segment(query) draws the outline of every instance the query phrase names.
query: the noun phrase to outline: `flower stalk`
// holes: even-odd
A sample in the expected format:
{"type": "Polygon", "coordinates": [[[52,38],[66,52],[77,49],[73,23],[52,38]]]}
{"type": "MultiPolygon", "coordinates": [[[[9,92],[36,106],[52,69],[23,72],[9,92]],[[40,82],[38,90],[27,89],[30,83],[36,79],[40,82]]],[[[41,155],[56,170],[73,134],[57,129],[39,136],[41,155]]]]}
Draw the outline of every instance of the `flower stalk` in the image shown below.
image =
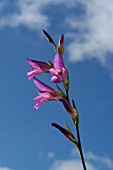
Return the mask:
{"type": "MultiPolygon", "coordinates": [[[[82,148],[80,136],[79,127],[79,117],[77,108],[73,99],[72,100],[73,106],[76,111],[77,114],[75,119],[73,116],[72,119],[76,128],[77,138],[76,145],[79,151],[82,163],[83,167],[84,170],[87,170],[86,167],[83,153],[82,148]]],[[[69,103],[70,103],[69,94],[69,88],[65,88],[65,85],[64,87],[66,92],[66,96],[69,103]]],[[[68,76],[69,78],[69,75],[68,76]]]]}
{"type": "Polygon", "coordinates": [[[51,36],[44,30],[43,31],[44,34],[48,40],[54,47],[55,53],[56,53],[52,62],[48,60],[48,63],[40,61],[27,59],[27,61],[30,65],[31,67],[27,74],[29,80],[33,79],[35,84],[39,90],[38,91],[38,96],[33,99],[34,100],[36,104],[34,107],[35,110],[39,109],[40,106],[44,103],[48,101],[54,100],[55,101],[60,101],[63,105],[67,112],[71,117],[75,127],[76,131],[76,137],[73,133],[69,127],[65,121],[64,124],[66,128],[64,128],[56,123],[52,123],[52,126],[59,130],[62,134],[76,146],[79,151],[83,168],[85,170],[87,170],[86,167],[83,153],[82,148],[80,136],[79,125],[79,117],[77,108],[75,104],[74,99],[72,99],[72,106],[70,101],[69,90],[70,84],[68,70],[65,66],[64,61],[62,56],[64,51],[64,35],[62,34],[59,40],[58,47],[57,49],[56,44],[51,36]],[[44,83],[35,77],[43,73],[48,73],[52,75],[51,80],[52,83],[56,86],[57,90],[57,91],[52,88],[44,83]],[[57,85],[62,82],[63,90],[57,85]]]}
{"type": "Polygon", "coordinates": [[[80,155],[82,163],[84,170],[87,170],[86,167],[83,153],[82,149],[80,136],[79,127],[80,126],[76,125],[76,129],[78,142],[78,148],[80,155]]]}

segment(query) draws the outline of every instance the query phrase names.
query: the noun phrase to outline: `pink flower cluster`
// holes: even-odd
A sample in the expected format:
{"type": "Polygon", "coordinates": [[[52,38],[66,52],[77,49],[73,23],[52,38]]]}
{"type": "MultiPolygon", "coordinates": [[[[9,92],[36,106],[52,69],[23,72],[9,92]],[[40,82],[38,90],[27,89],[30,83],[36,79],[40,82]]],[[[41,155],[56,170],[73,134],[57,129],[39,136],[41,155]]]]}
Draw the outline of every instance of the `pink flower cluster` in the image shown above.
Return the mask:
{"type": "MultiPolygon", "coordinates": [[[[65,96],[61,95],[61,93],[56,91],[52,88],[47,85],[35,77],[39,75],[39,74],[46,73],[50,73],[52,76],[50,81],[56,85],[59,83],[63,83],[65,87],[67,86],[69,82],[68,77],[68,73],[67,69],[64,64],[63,58],[62,57],[64,49],[64,35],[61,35],[60,40],[59,38],[58,48],[54,57],[53,63],[48,63],[40,61],[35,60],[27,59],[27,61],[31,66],[30,70],[27,73],[27,75],[30,81],[33,77],[34,81],[34,84],[41,90],[39,91],[38,92],[38,96],[33,99],[36,103],[35,107],[33,108],[36,110],[44,103],[48,101],[54,100],[58,100],[63,103],[64,106],[67,111],[72,117],[76,117],[76,113],[75,109],[74,109],[66,98],[65,96]]],[[[43,31],[44,33],[48,39],[54,46],[56,49],[56,46],[53,40],[48,33],[44,30],[43,31]]]]}

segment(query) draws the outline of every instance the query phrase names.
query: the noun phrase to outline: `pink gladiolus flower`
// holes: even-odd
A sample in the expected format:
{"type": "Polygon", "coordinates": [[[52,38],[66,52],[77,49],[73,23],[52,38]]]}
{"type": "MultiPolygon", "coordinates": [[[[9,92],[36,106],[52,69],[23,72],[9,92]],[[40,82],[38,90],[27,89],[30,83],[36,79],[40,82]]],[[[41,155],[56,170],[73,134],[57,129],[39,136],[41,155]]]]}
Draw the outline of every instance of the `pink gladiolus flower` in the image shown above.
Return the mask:
{"type": "Polygon", "coordinates": [[[33,108],[36,110],[44,103],[48,101],[54,100],[58,100],[62,98],[59,93],[58,93],[52,88],[48,86],[42,82],[35,78],[34,77],[34,81],[35,85],[42,91],[38,91],[39,96],[35,97],[34,100],[36,103],[35,107],[33,108]]]}
{"type": "Polygon", "coordinates": [[[34,81],[35,85],[42,91],[38,91],[39,96],[38,96],[33,99],[36,103],[35,107],[33,108],[36,110],[44,103],[48,101],[54,100],[58,100],[62,102],[67,111],[70,115],[75,117],[76,115],[76,113],[74,109],[68,102],[65,98],[64,98],[57,92],[52,88],[48,86],[39,80],[35,78],[34,77],[34,81]]]}
{"type": "Polygon", "coordinates": [[[29,80],[34,77],[38,75],[39,74],[44,73],[48,73],[50,68],[52,67],[48,64],[47,63],[35,60],[33,60],[27,59],[27,62],[31,65],[31,69],[27,72],[28,77],[29,75],[29,80]]]}
{"type": "Polygon", "coordinates": [[[52,68],[49,70],[51,74],[52,72],[53,76],[51,79],[52,82],[57,84],[58,83],[63,82],[67,82],[67,70],[64,65],[64,62],[62,56],[58,53],[57,53],[54,58],[53,64],[54,66],[54,68],[52,68]]]}

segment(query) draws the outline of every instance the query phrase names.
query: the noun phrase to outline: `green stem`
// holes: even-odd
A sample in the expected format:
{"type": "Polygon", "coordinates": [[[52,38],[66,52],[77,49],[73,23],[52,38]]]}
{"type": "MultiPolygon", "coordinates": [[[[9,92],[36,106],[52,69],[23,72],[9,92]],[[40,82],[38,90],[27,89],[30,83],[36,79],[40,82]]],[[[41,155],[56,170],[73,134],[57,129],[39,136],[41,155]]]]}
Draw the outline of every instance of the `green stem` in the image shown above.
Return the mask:
{"type": "Polygon", "coordinates": [[[80,154],[82,163],[84,170],[87,170],[86,167],[84,158],[82,150],[81,142],[80,138],[79,127],[80,126],[76,125],[76,129],[78,141],[78,147],[80,154]]]}

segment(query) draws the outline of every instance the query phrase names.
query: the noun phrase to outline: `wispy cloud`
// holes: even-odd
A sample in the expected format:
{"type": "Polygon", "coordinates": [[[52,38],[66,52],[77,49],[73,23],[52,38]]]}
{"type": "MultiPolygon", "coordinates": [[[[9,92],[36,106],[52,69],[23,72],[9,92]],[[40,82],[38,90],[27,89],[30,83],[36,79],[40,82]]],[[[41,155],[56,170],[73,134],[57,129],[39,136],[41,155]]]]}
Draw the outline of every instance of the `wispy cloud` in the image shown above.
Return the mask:
{"type": "Polygon", "coordinates": [[[86,154],[86,158],[89,162],[90,161],[96,162],[101,164],[108,169],[113,170],[113,162],[110,158],[96,155],[90,151],[91,152],[87,152],[86,154]]]}
{"type": "MultiPolygon", "coordinates": [[[[113,162],[110,158],[96,155],[95,154],[91,152],[87,152],[86,154],[85,152],[86,165],[88,170],[104,170],[102,169],[112,170],[113,168],[113,162]]],[[[76,167],[77,170],[81,170],[82,168],[81,162],[78,156],[77,151],[76,153],[73,149],[71,152],[71,156],[75,156],[75,158],[74,159],[62,160],[58,160],[54,162],[50,169],[51,170],[69,170],[67,169],[75,170],[76,167]]]]}
{"type": "Polygon", "coordinates": [[[4,9],[6,5],[6,2],[2,1],[0,3],[0,11],[4,9]]]}
{"type": "Polygon", "coordinates": [[[42,151],[41,151],[37,153],[38,159],[45,160],[49,160],[54,158],[55,157],[55,153],[52,151],[48,151],[50,152],[46,153],[42,151]]]}
{"type": "Polygon", "coordinates": [[[50,159],[54,158],[55,154],[51,151],[49,153],[48,151],[47,157],[50,159]]]}
{"type": "MultiPolygon", "coordinates": [[[[17,27],[22,25],[26,26],[31,29],[35,30],[39,29],[43,27],[46,27],[50,25],[50,23],[49,19],[48,14],[44,13],[43,11],[47,6],[52,5],[58,5],[64,3],[65,6],[70,6],[73,4],[73,0],[70,0],[70,1],[69,5],[65,2],[68,2],[68,0],[21,0],[17,1],[14,1],[16,2],[12,5],[17,9],[16,12],[9,12],[9,11],[1,16],[0,19],[0,27],[6,26],[7,25],[11,27],[17,27]]],[[[1,4],[0,6],[2,6],[2,2],[1,4]]],[[[51,14],[51,11],[50,12],[51,14]]]]}
{"type": "Polygon", "coordinates": [[[101,1],[96,0],[88,1],[84,1],[84,2],[80,0],[80,3],[83,9],[79,17],[74,15],[70,17],[70,15],[66,20],[66,22],[69,27],[70,25],[71,31],[69,30],[68,34],[66,35],[71,39],[71,43],[69,44],[68,49],[69,55],[71,60],[76,62],[81,61],[88,59],[96,58],[102,65],[108,68],[111,72],[113,75],[113,1],[111,0],[105,1],[107,0],[99,0],[101,1]]]}
{"type": "Polygon", "coordinates": [[[0,16],[0,27],[9,26],[15,28],[23,25],[32,30],[40,30],[41,28],[45,28],[50,27],[51,29],[54,25],[51,23],[52,15],[52,9],[56,9],[55,7],[59,5],[60,9],[62,9],[64,16],[62,19],[61,15],[61,11],[58,12],[56,17],[61,19],[55,22],[63,27],[64,25],[64,30],[65,34],[69,39],[69,43],[67,49],[68,55],[71,61],[80,62],[86,60],[95,59],[99,61],[101,65],[107,68],[110,72],[113,79],[113,0],[88,0],[84,1],[80,0],[70,0],[70,2],[67,0],[21,0],[15,1],[12,5],[15,10],[5,10],[8,5],[8,1],[4,1],[0,2],[0,9],[2,12],[0,16]],[[48,13],[46,11],[47,7],[52,7],[48,13]]]}
{"type": "Polygon", "coordinates": [[[11,169],[5,166],[0,166],[0,170],[11,170],[11,169]]]}
{"type": "MultiPolygon", "coordinates": [[[[73,170],[78,169],[76,170],[81,170],[82,168],[82,166],[80,160],[64,160],[62,161],[58,161],[54,162],[54,163],[50,169],[51,170],[69,170],[69,169],[73,170]]],[[[95,167],[88,163],[87,164],[87,169],[90,170],[98,170],[96,169],[95,168],[95,167]]]]}

